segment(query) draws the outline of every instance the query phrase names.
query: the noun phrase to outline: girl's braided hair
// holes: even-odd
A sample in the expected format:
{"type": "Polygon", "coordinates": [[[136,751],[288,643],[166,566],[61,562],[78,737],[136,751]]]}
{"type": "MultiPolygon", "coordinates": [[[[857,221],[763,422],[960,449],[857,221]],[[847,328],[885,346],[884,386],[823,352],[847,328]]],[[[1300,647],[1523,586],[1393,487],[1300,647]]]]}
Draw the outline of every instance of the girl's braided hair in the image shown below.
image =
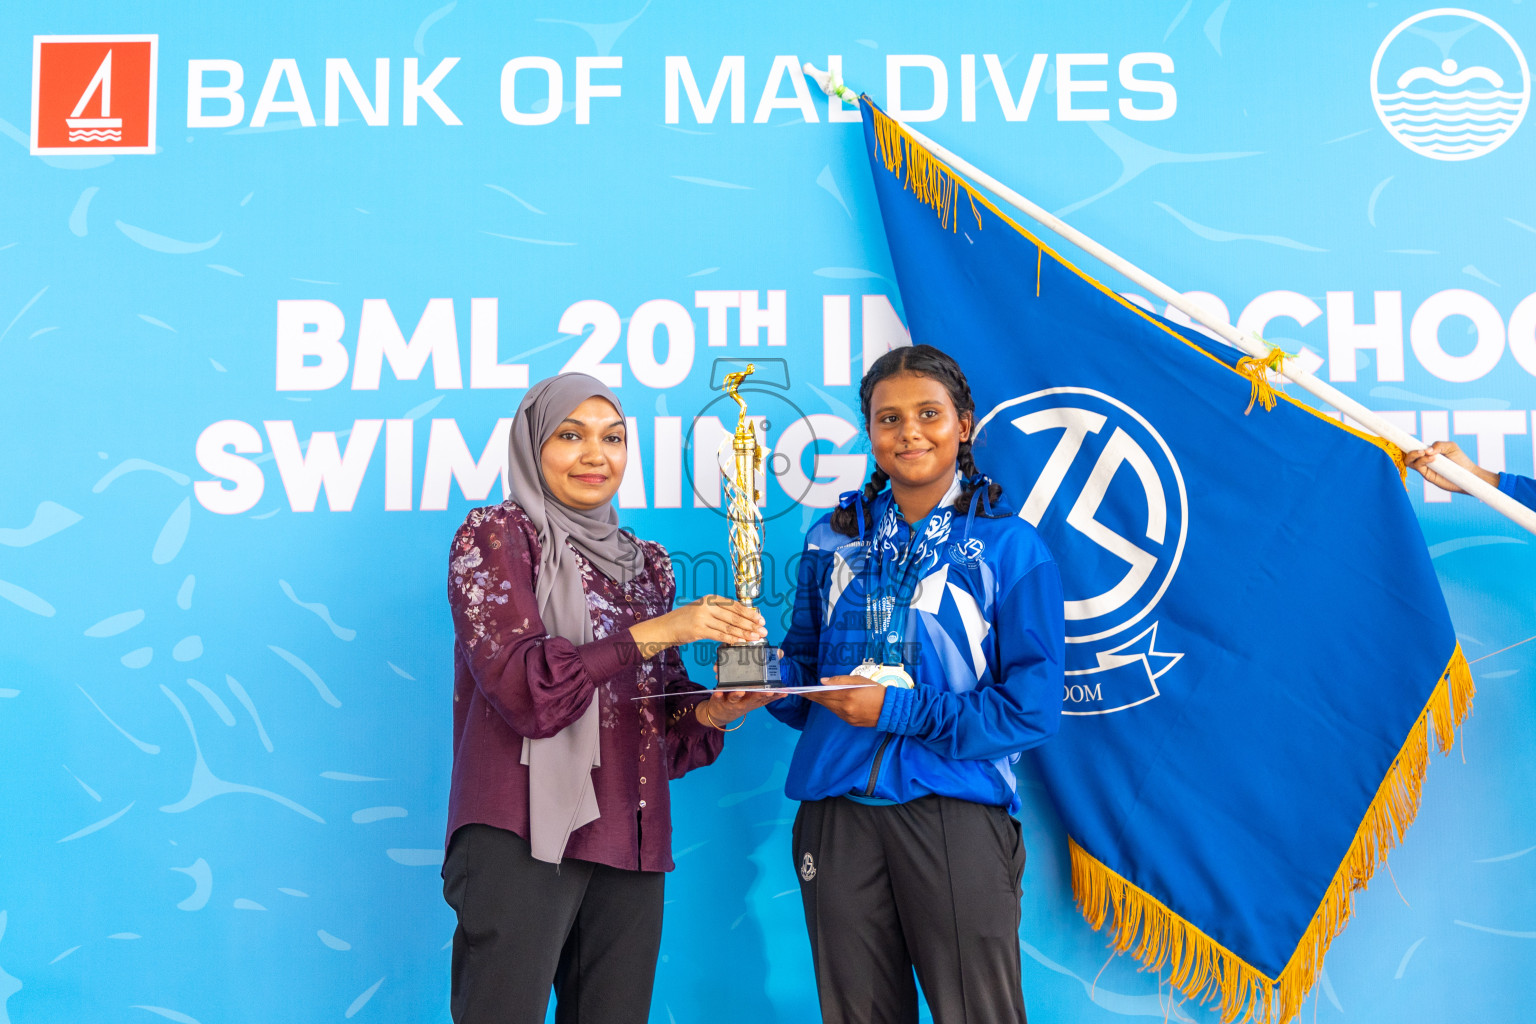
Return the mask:
{"type": "MultiPolygon", "coordinates": [[[[944,385],[959,417],[969,422],[974,431],[975,405],[965,375],[952,357],[933,346],[922,344],[895,348],[881,356],[863,376],[860,386],[861,409],[867,432],[874,388],[882,381],[904,372],[935,380],[944,385]]],[[[856,504],[835,509],[830,519],[833,529],[849,537],[859,534],[857,516],[863,515],[866,530],[873,527],[870,506],[890,478],[877,465],[863,488],[862,500],[856,504]]],[[[968,513],[975,486],[971,481],[978,471],[973,459],[971,440],[959,443],[957,465],[962,478],[961,490],[952,507],[958,515],[968,513]]],[[[999,500],[1002,490],[1000,485],[989,480],[987,484],[987,498],[993,504],[999,500]]]]}

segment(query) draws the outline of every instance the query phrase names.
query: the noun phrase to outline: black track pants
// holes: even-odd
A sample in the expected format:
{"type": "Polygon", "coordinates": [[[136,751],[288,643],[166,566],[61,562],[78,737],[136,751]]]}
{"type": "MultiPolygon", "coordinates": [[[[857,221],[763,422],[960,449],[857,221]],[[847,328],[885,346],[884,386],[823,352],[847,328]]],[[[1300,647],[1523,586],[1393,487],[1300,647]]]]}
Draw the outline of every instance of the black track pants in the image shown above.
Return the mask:
{"type": "Polygon", "coordinates": [[[558,867],[532,859],[529,843],[512,832],[483,825],[466,825],[455,832],[444,865],[444,896],[459,916],[453,942],[450,1010],[454,1024],[544,1024],[551,989],[556,996],[556,1024],[644,1024],[648,1017],[662,927],[664,874],[624,870],[568,858],[558,867]]]}
{"type": "Polygon", "coordinates": [[[793,830],[794,865],[799,875],[824,1024],[916,1024],[919,983],[937,1024],[1025,1024],[1018,933],[1024,852],[1019,825],[1003,809],[932,795],[902,805],[870,806],[839,798],[802,803],[793,830]]]}

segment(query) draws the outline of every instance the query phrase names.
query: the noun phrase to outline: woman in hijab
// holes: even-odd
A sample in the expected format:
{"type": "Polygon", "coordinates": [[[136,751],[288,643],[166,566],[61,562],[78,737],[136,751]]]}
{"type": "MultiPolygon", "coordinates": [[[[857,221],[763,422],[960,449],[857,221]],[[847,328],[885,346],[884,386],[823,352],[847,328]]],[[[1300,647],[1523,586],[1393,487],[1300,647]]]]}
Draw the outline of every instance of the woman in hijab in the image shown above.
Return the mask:
{"type": "Polygon", "coordinates": [[[593,377],[568,372],[531,387],[512,422],[508,469],[512,500],[471,511],[452,544],[448,590],[455,631],[454,751],[444,878],[444,896],[459,917],[453,942],[451,1012],[456,1024],[542,1024],[553,988],[559,1024],[645,1022],[662,932],[663,873],[671,869],[668,781],[717,758],[729,723],[766,700],[738,693],[697,700],[675,645],[706,639],[733,643],[761,638],[767,632],[757,611],[715,595],[673,610],[674,579],[666,550],[621,530],[611,501],[626,468],[625,418],[618,397],[593,377]]]}

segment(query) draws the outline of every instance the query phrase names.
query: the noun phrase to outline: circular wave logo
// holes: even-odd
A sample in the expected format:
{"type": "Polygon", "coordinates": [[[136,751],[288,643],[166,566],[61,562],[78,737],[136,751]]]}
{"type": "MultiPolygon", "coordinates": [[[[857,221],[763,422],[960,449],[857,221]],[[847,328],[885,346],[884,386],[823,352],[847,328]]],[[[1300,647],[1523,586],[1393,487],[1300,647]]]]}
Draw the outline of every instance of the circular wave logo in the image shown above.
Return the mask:
{"type": "Polygon", "coordinates": [[[1489,18],[1465,9],[1441,8],[1422,12],[1398,24],[1380,44],[1371,68],[1371,84],[1374,107],[1386,129],[1408,149],[1435,160],[1458,161],[1481,157],[1506,142],[1523,121],[1530,99],[1530,74],[1524,55],[1509,33],[1489,18]]]}

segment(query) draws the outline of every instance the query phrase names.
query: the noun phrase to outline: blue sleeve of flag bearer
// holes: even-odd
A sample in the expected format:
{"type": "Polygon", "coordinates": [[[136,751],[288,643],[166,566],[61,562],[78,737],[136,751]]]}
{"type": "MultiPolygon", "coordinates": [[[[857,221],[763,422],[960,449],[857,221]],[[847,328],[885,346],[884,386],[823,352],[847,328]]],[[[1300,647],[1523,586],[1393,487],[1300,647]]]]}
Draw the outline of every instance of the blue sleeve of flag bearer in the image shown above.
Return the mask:
{"type": "Polygon", "coordinates": [[[998,760],[1039,745],[1058,732],[1062,705],[1064,650],[1063,594],[1056,562],[1047,559],[1033,567],[997,600],[994,682],[961,693],[931,686],[887,690],[877,730],[914,738],[944,757],[957,760],[998,760]]]}
{"type": "Polygon", "coordinates": [[[1527,507],[1536,510],[1536,480],[1514,474],[1499,473],[1499,489],[1527,507]]]}

